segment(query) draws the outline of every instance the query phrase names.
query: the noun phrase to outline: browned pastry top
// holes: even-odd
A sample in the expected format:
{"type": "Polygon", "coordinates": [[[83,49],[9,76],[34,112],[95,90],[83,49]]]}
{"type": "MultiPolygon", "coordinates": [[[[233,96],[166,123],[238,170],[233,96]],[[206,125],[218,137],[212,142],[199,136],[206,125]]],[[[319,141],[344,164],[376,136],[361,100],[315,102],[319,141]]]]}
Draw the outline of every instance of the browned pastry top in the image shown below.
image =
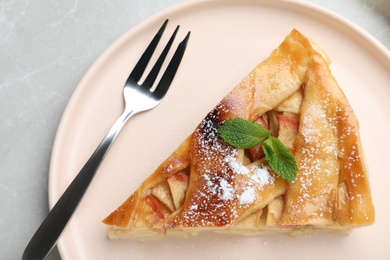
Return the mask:
{"type": "Polygon", "coordinates": [[[276,198],[282,196],[283,209],[280,222],[276,224],[280,227],[293,227],[297,225],[327,225],[350,226],[371,224],[374,220],[374,209],[359,136],[359,126],[351,107],[330,71],[326,60],[309,40],[294,29],[265,61],[261,63],[220,102],[204,119],[195,130],[176,150],[167,160],[162,163],[150,177],[146,179],[135,193],[115,211],[103,221],[110,226],[126,228],[130,230],[146,229],[163,231],[174,228],[205,228],[232,227],[255,212],[260,211],[276,198]],[[243,151],[227,144],[219,137],[217,130],[224,121],[238,117],[253,121],[269,111],[283,107],[289,98],[296,100],[296,93],[299,98],[299,106],[295,105],[294,110],[298,109],[299,131],[290,148],[296,159],[299,169],[297,179],[290,183],[275,175],[265,162],[260,160],[244,167],[242,159],[243,151]],[[171,176],[185,169],[189,172],[189,186],[182,206],[167,216],[156,216],[153,212],[153,202],[148,202],[151,189],[171,176]]]}

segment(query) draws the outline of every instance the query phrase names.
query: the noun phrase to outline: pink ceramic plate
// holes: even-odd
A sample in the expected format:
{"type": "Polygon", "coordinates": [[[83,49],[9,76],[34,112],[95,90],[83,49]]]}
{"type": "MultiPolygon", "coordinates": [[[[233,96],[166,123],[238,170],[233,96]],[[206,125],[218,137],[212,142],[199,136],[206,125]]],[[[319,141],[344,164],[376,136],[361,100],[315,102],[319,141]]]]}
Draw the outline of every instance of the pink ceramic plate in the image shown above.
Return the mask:
{"type": "Polygon", "coordinates": [[[387,239],[390,228],[390,211],[387,200],[390,196],[388,166],[390,141],[389,137],[390,129],[390,54],[369,35],[337,16],[307,3],[292,1],[250,0],[200,1],[185,2],[157,14],[131,29],[113,44],[95,63],[81,81],[67,107],[59,127],[52,156],[49,190],[50,206],[55,203],[120,113],[122,109],[122,87],[130,70],[157,29],[167,17],[171,20],[167,31],[173,30],[176,23],[181,25],[179,40],[189,29],[193,33],[180,69],[167,96],[160,106],[153,110],[132,118],[123,130],[101,167],[72,220],[59,241],[59,249],[63,259],[218,259],[249,258],[276,259],[390,259],[387,239]],[[100,221],[127,198],[136,188],[176,147],[196,126],[209,110],[257,64],[268,56],[272,50],[278,46],[293,27],[314,39],[329,55],[333,61],[331,69],[345,92],[361,123],[361,133],[371,174],[371,181],[376,212],[376,225],[357,230],[346,236],[330,234],[314,234],[293,238],[283,235],[256,237],[248,237],[205,234],[185,239],[169,238],[148,243],[132,241],[111,241],[107,239],[105,226],[100,221]]]}

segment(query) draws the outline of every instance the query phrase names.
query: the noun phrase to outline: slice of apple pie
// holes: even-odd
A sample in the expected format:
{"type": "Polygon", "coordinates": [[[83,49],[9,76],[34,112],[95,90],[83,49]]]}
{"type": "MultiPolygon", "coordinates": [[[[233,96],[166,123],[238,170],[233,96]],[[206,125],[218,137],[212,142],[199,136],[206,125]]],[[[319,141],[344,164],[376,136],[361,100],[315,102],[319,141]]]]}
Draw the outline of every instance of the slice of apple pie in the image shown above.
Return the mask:
{"type": "Polygon", "coordinates": [[[359,135],[359,125],[352,109],[329,69],[329,58],[318,46],[294,29],[276,49],[246,77],[210,112],[187,139],[159,166],[120,207],[102,221],[109,226],[109,238],[133,238],[143,240],[155,237],[170,235],[196,234],[201,231],[248,234],[287,233],[293,235],[308,231],[322,230],[343,233],[357,227],[369,225],[374,222],[374,213],[368,176],[359,135]],[[261,143],[248,148],[236,148],[222,138],[218,130],[224,123],[234,118],[238,118],[259,124],[284,145],[295,159],[297,167],[296,177],[289,181],[275,173],[267,159],[266,151],[261,143]]]}

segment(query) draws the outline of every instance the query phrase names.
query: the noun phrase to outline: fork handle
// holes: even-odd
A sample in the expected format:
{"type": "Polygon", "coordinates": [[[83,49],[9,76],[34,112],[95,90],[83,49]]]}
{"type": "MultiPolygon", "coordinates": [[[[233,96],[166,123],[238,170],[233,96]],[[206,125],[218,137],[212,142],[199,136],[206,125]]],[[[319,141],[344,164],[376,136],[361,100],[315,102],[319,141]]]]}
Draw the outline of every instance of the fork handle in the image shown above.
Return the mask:
{"type": "Polygon", "coordinates": [[[134,114],[132,110],[125,110],[117,120],[78,174],[69,186],[49,213],[28,244],[23,254],[23,260],[38,259],[44,259],[50,252],[56,243],[63,230],[72,216],[83,196],[94,176],[101,163],[121,129],[130,117],[134,114]]]}

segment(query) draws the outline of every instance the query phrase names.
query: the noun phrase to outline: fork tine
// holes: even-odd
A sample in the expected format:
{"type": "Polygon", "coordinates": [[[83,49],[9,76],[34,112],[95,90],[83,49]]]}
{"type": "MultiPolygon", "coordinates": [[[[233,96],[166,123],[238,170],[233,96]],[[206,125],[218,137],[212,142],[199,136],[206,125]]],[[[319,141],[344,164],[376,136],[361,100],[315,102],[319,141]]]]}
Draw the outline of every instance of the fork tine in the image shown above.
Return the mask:
{"type": "Polygon", "coordinates": [[[136,81],[137,82],[139,81],[147,65],[150,60],[153,53],[156,48],[167,25],[168,21],[168,19],[167,18],[156,34],[139,60],[130,74],[127,80],[127,81],[132,80],[136,81]]]}
{"type": "Polygon", "coordinates": [[[186,36],[183,40],[178,46],[170,62],[167,67],[167,68],[153,93],[153,96],[158,99],[159,99],[163,98],[167,91],[176,73],[181,61],[185,51],[190,36],[190,32],[188,32],[186,36]]]}
{"type": "Polygon", "coordinates": [[[179,26],[177,26],[160,56],[145,80],[141,85],[147,88],[151,88],[155,81],[162,66],[165,59],[174,40],[176,35],[179,28],[179,26]]]}

